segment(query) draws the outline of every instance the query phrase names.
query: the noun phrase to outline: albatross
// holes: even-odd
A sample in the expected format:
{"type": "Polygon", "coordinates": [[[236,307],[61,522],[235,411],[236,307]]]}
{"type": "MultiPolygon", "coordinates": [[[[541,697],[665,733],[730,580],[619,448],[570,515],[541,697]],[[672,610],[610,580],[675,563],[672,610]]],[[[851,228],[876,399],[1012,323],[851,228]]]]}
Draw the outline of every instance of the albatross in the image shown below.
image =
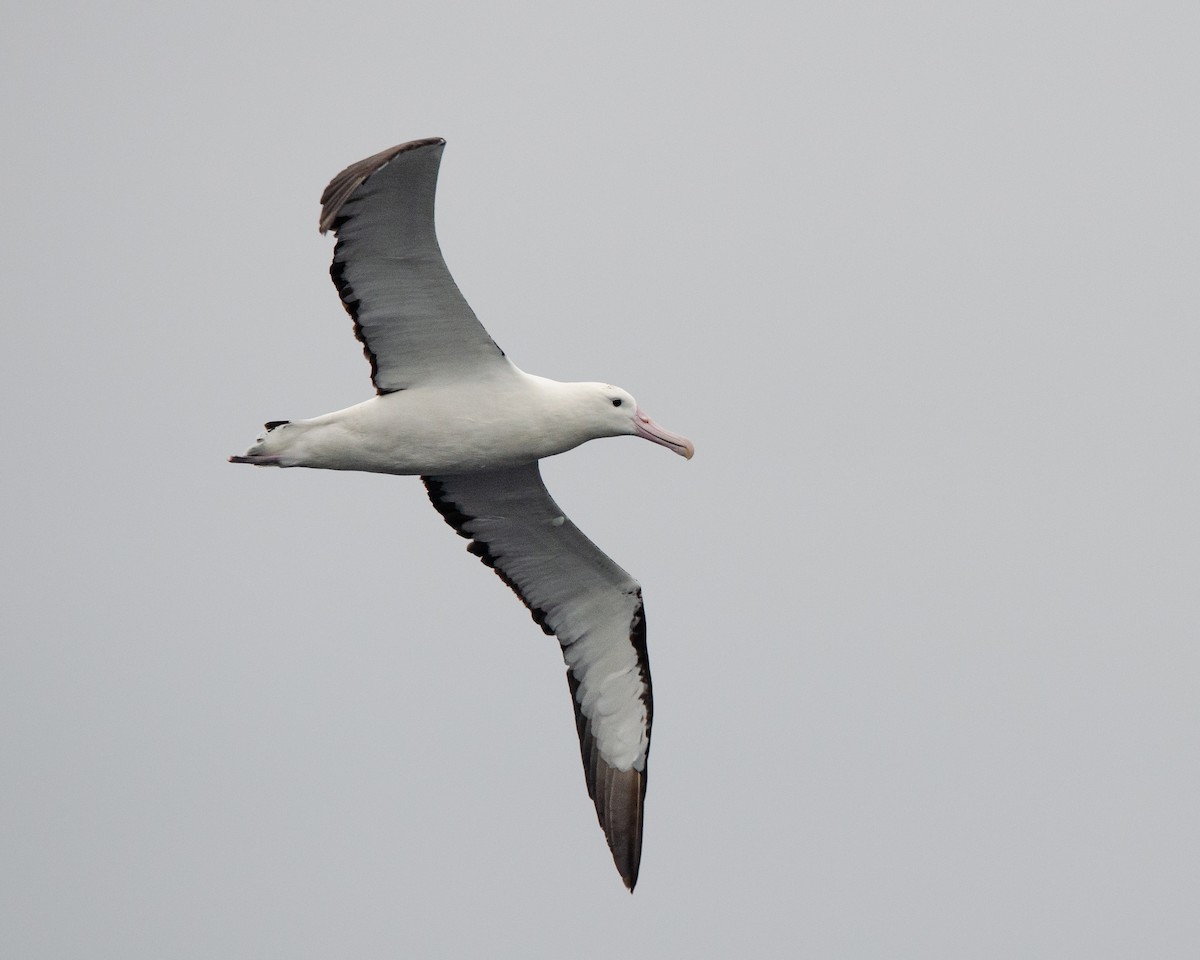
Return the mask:
{"type": "Polygon", "coordinates": [[[332,230],[337,238],[330,273],[369,364],[376,395],[362,403],[308,420],[270,421],[251,448],[229,462],[278,467],[301,467],[421,476],[432,504],[468,544],[468,548],[523,600],[539,627],[559,641],[566,666],[588,792],[623,882],[632,892],[639,872],[653,706],[642,595],[639,583],[599,549],[565,515],[545,489],[538,462],[597,438],[630,435],[650,440],[690,460],[695,450],[691,441],[656,424],[624,389],[601,382],[561,382],[527,374],[513,364],[487,333],[460,292],[443,259],[434,228],[434,198],[444,139],[431,137],[398,145],[355,163],[334,177],[321,196],[320,233],[332,230]]]}

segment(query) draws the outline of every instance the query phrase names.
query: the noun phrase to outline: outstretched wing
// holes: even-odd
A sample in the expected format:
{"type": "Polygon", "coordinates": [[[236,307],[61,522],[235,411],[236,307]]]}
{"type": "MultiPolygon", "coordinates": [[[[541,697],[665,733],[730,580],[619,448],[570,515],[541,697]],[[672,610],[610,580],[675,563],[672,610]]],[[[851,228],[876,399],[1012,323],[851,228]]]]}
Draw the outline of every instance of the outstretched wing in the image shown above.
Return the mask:
{"type": "Polygon", "coordinates": [[[408,142],[365,159],[337,174],[321,196],[320,232],[332,229],[338,238],[330,273],[371,364],[372,381],[381,395],[422,383],[480,377],[489,366],[498,369],[510,366],[460,293],[443,260],[434,227],[434,197],[444,140],[435,138],[408,142]]]}
{"type": "Polygon", "coordinates": [[[517,593],[546,633],[558,636],[566,663],[587,785],[619,873],[631,891],[636,883],[640,861],[647,766],[653,709],[641,589],[636,581],[601,551],[567,519],[546,490],[536,463],[511,468],[423,478],[434,506],[460,535],[473,541],[468,548],[517,593]]]}

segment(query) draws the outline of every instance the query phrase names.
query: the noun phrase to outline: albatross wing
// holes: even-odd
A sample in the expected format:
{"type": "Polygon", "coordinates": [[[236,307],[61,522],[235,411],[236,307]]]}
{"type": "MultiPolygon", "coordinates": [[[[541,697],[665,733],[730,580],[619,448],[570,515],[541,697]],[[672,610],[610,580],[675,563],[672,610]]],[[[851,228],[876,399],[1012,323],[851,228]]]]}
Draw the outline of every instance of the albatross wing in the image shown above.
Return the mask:
{"type": "Polygon", "coordinates": [[[380,395],[423,383],[477,378],[489,367],[507,372],[511,368],[458,289],[442,257],[434,226],[434,202],[438,172],[445,141],[434,137],[399,145],[349,166],[332,180],[321,197],[320,232],[332,229],[338,238],[330,273],[371,366],[371,377],[380,395]]]}
{"type": "Polygon", "coordinates": [[[536,462],[511,468],[423,478],[433,505],[460,535],[473,541],[468,548],[517,593],[546,633],[555,635],[562,646],[576,719],[587,786],[616,865],[628,889],[635,888],[640,861],[644,802],[653,709],[641,591],[637,582],[594,545],[562,512],[546,490],[536,462]]]}

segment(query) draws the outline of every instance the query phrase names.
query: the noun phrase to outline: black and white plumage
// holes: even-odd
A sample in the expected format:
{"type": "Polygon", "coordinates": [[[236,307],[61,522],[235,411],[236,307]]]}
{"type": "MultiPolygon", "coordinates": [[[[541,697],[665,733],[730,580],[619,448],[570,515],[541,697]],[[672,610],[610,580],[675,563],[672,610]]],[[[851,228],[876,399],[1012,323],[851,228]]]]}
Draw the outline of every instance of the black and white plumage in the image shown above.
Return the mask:
{"type": "Polygon", "coordinates": [[[333,229],[338,239],[330,272],[369,361],[377,395],[361,404],[309,420],[273,421],[246,454],[229,458],[232,462],[421,475],[434,506],[481,560],[518,594],[544,632],[558,637],[566,663],[588,790],[622,878],[631,891],[638,876],[653,708],[641,589],[636,581],[601,551],[561,513],[542,482],[537,461],[600,437],[636,434],[691,459],[693,444],[653,422],[626,391],[605,383],[563,383],[525,374],[509,361],[476,319],[443,262],[434,229],[434,195],[444,140],[426,139],[403,144],[354,164],[334,178],[322,196],[321,231],[333,229]]]}

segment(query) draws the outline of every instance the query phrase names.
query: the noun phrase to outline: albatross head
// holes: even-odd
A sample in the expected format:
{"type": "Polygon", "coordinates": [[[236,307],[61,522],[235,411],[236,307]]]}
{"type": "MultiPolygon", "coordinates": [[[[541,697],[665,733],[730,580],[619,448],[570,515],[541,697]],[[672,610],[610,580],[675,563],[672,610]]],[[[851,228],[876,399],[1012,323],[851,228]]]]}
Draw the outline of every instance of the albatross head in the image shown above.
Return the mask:
{"type": "Polygon", "coordinates": [[[626,390],[607,384],[594,384],[594,401],[596,405],[596,416],[613,435],[635,435],[659,444],[690,460],[694,454],[694,446],[689,439],[662,427],[650,418],[626,390]]]}

